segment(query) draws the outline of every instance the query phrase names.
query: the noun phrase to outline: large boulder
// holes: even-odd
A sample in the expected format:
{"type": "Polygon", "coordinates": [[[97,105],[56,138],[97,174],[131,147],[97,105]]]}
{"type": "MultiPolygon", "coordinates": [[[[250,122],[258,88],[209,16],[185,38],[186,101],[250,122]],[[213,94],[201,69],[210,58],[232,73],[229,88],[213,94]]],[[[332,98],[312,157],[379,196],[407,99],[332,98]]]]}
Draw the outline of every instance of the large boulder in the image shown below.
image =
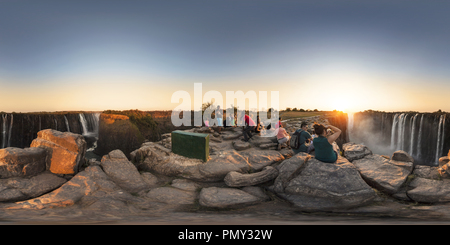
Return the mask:
{"type": "Polygon", "coordinates": [[[404,162],[392,160],[387,159],[380,155],[374,154],[375,155],[370,155],[358,160],[353,161],[353,163],[361,174],[361,175],[367,183],[376,188],[389,194],[393,194],[399,191],[401,187],[406,180],[408,176],[412,172],[413,168],[413,162],[404,162]]]}
{"type": "Polygon", "coordinates": [[[215,208],[234,208],[256,204],[265,200],[260,197],[251,194],[242,190],[237,189],[233,188],[226,188],[210,187],[208,188],[203,188],[200,193],[199,200],[199,204],[203,206],[215,208]]]}
{"type": "Polygon", "coordinates": [[[147,198],[148,198],[155,201],[170,204],[194,204],[198,197],[198,193],[195,191],[189,191],[176,188],[172,187],[159,187],[151,190],[146,194],[147,198]]]}
{"type": "Polygon", "coordinates": [[[278,193],[284,193],[284,189],[291,180],[299,174],[302,169],[301,168],[312,156],[306,153],[301,152],[286,160],[285,160],[279,165],[277,167],[279,173],[274,183],[274,191],[278,193]]]}
{"type": "Polygon", "coordinates": [[[12,147],[9,147],[4,149],[0,149],[0,178],[31,176],[35,175],[45,170],[46,166],[46,162],[47,154],[45,150],[40,148],[26,148],[24,149],[12,147]]]}
{"type": "Polygon", "coordinates": [[[307,211],[321,211],[351,208],[369,204],[376,196],[375,191],[368,185],[364,181],[361,177],[355,166],[350,163],[346,158],[339,157],[337,162],[333,164],[322,162],[314,158],[308,159],[304,156],[299,156],[293,161],[280,168],[291,169],[291,175],[286,171],[280,171],[281,179],[275,182],[278,188],[272,188],[279,196],[289,201],[302,210],[307,211]]]}
{"type": "Polygon", "coordinates": [[[210,156],[210,160],[206,162],[206,163],[198,159],[187,158],[173,153],[169,150],[158,144],[150,142],[145,144],[139,149],[131,153],[132,160],[136,165],[139,170],[148,171],[152,171],[166,176],[181,177],[192,180],[204,182],[210,182],[223,181],[224,177],[231,171],[243,172],[247,172],[252,168],[247,160],[234,150],[225,151],[221,151],[214,155],[210,156]]]}
{"type": "Polygon", "coordinates": [[[122,151],[118,150],[115,150],[104,156],[101,161],[101,165],[104,171],[109,177],[113,181],[122,188],[127,191],[135,193],[140,191],[148,187],[148,183],[144,181],[138,171],[135,165],[130,162],[122,151]]]}
{"type": "Polygon", "coordinates": [[[351,162],[362,158],[373,153],[372,152],[367,146],[360,144],[358,144],[351,142],[348,143],[344,143],[342,147],[344,156],[346,158],[351,162]]]}
{"type": "Polygon", "coordinates": [[[76,174],[84,163],[84,158],[86,151],[87,144],[83,136],[68,132],[61,132],[51,129],[46,129],[38,132],[36,140],[32,140],[31,147],[37,147],[45,149],[48,155],[47,162],[47,169],[56,174],[76,174]]]}
{"type": "Polygon", "coordinates": [[[246,151],[238,153],[250,164],[250,166],[252,171],[259,171],[266,167],[278,162],[282,162],[285,158],[282,153],[281,151],[271,150],[255,150],[251,151],[246,151]]]}

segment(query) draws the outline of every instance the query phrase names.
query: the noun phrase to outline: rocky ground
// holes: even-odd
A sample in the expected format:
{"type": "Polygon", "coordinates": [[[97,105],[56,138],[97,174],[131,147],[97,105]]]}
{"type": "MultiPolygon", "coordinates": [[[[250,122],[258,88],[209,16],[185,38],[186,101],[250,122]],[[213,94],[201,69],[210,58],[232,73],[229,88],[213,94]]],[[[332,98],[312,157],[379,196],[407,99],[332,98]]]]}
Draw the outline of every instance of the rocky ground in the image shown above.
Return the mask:
{"type": "MultiPolygon", "coordinates": [[[[144,143],[141,148],[131,153],[131,161],[119,150],[115,150],[104,156],[101,161],[89,160],[79,167],[79,156],[73,153],[77,149],[86,150],[75,135],[71,152],[75,166],[63,166],[74,174],[52,174],[51,169],[63,169],[53,165],[61,163],[58,151],[64,155],[65,144],[61,138],[68,139],[70,135],[53,134],[49,137],[39,136],[46,139],[45,147],[54,147],[59,150],[44,161],[44,172],[36,159],[30,167],[24,163],[16,168],[13,176],[2,175],[0,182],[0,224],[54,223],[91,224],[318,224],[446,223],[450,221],[450,207],[447,203],[450,199],[447,159],[442,159],[441,167],[414,166],[413,159],[403,152],[398,152],[391,156],[381,156],[374,154],[365,146],[351,143],[343,145],[343,154],[335,165],[323,163],[306,154],[293,155],[290,149],[276,150],[275,138],[254,136],[248,143],[241,141],[242,136],[239,128],[229,128],[220,134],[209,128],[195,128],[190,131],[210,134],[210,160],[205,163],[200,160],[186,158],[172,153],[170,134],[164,136],[162,141],[144,143]]],[[[8,151],[4,149],[0,155],[0,161],[7,162],[15,156],[42,154],[39,150],[8,151]]],[[[289,120],[286,127],[292,133],[300,124],[300,120],[289,120]]],[[[321,118],[306,118],[308,123],[325,120],[321,118]]],[[[0,168],[0,174],[11,168],[11,163],[8,168],[0,168]]]]}

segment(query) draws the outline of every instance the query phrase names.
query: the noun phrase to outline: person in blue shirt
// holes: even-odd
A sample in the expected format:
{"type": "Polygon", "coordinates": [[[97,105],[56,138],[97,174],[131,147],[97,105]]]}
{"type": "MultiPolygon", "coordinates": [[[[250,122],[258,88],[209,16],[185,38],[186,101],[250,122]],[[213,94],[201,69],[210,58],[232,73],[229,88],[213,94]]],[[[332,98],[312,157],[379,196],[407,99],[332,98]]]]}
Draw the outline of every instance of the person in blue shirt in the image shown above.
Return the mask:
{"type": "Polygon", "coordinates": [[[300,152],[307,152],[308,150],[308,143],[310,143],[313,139],[311,135],[307,132],[308,128],[308,126],[306,122],[302,122],[300,128],[295,131],[300,133],[299,142],[300,147],[297,149],[292,148],[292,149],[294,152],[294,154],[296,154],[300,152]]]}
{"type": "Polygon", "coordinates": [[[315,150],[315,158],[323,162],[332,163],[336,162],[338,157],[338,153],[334,147],[333,144],[338,137],[341,133],[341,130],[338,128],[330,125],[326,126],[319,124],[315,123],[314,126],[315,131],[318,136],[317,138],[314,138],[313,142],[315,150]],[[328,136],[327,135],[327,129],[333,129],[334,133],[328,136]]]}

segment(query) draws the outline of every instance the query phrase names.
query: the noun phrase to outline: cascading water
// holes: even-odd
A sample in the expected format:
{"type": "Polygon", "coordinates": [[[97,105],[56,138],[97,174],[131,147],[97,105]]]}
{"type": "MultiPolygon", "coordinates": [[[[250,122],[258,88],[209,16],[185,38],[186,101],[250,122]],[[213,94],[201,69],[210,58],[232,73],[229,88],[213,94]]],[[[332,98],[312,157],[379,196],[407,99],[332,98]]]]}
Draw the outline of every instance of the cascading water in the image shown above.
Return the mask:
{"type": "Polygon", "coordinates": [[[1,147],[2,149],[5,148],[6,136],[6,124],[7,114],[2,114],[2,122],[3,120],[2,127],[2,147],[1,147]]]}
{"type": "Polygon", "coordinates": [[[443,143],[444,139],[444,131],[445,119],[445,115],[441,115],[439,120],[438,133],[437,142],[437,146],[435,162],[438,163],[439,159],[442,154],[443,143]]]}
{"type": "MultiPolygon", "coordinates": [[[[369,147],[375,154],[390,155],[395,151],[402,150],[411,155],[415,160],[415,164],[420,164],[436,166],[440,157],[446,155],[450,148],[450,122],[447,118],[448,113],[437,112],[433,113],[402,112],[398,113],[391,113],[372,111],[355,113],[353,117],[353,128],[349,127],[352,142],[359,143],[363,143],[369,147]]],[[[349,115],[349,122],[351,120],[349,115]]]]}
{"type": "Polygon", "coordinates": [[[66,116],[64,114],[64,118],[66,126],[67,132],[70,132],[70,129],[68,120],[66,116]]]}

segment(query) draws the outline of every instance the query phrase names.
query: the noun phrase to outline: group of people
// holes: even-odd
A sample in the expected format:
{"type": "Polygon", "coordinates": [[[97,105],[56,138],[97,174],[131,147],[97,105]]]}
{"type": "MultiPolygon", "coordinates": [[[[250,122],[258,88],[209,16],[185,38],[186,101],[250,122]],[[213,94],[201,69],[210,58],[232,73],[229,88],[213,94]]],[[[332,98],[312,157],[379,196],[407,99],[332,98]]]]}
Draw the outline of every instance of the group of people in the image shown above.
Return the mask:
{"type": "Polygon", "coordinates": [[[298,129],[293,133],[297,135],[295,138],[287,133],[283,127],[281,121],[281,117],[276,125],[278,145],[278,150],[280,150],[283,144],[290,146],[291,142],[291,138],[297,141],[293,143],[297,146],[292,148],[295,154],[302,152],[309,153],[314,150],[315,152],[315,158],[321,161],[329,163],[333,163],[337,161],[339,153],[339,151],[335,142],[341,134],[341,130],[335,126],[329,125],[326,126],[322,124],[315,123],[313,127],[314,127],[314,132],[312,136],[308,131],[308,124],[304,122],[300,124],[300,129],[298,129]]]}
{"type": "MultiPolygon", "coordinates": [[[[308,131],[308,125],[304,122],[301,124],[300,129],[295,130],[296,137],[294,138],[286,132],[281,122],[282,118],[280,117],[275,127],[278,144],[278,150],[280,150],[283,145],[290,146],[292,138],[298,141],[295,148],[292,148],[295,154],[302,152],[309,153],[314,150],[315,152],[315,158],[321,161],[329,163],[333,163],[337,161],[339,153],[336,144],[333,144],[341,134],[341,130],[339,128],[329,125],[326,126],[322,124],[314,123],[314,132],[312,136],[308,131]]],[[[239,115],[240,120],[246,121],[243,130],[244,141],[248,142],[253,136],[252,132],[259,133],[265,129],[263,124],[260,121],[258,116],[257,123],[248,115],[243,110],[239,115]]],[[[238,116],[237,114],[227,116],[225,123],[223,121],[223,113],[218,105],[215,115],[218,125],[218,133],[225,124],[228,126],[235,128],[238,116]]],[[[208,122],[206,120],[204,125],[209,126],[208,122]]],[[[269,129],[270,125],[266,128],[269,129]]]]}

